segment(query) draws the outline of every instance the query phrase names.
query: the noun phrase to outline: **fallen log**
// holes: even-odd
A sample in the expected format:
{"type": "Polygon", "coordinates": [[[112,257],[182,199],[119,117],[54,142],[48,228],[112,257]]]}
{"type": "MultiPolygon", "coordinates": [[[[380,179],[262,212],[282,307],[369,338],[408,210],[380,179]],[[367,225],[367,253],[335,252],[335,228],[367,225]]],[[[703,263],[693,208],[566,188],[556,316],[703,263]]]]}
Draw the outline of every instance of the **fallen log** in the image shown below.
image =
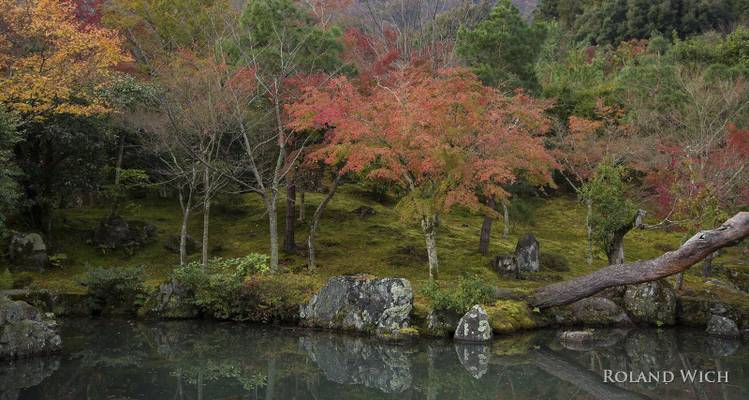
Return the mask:
{"type": "Polygon", "coordinates": [[[649,282],[682,272],[719,249],[737,244],[749,235],[749,212],[739,212],[716,229],[699,232],[674,251],[666,253],[654,259],[630,263],[610,265],[590,274],[540,288],[535,292],[530,301],[531,305],[540,309],[569,304],[597,293],[611,287],[649,282]]]}

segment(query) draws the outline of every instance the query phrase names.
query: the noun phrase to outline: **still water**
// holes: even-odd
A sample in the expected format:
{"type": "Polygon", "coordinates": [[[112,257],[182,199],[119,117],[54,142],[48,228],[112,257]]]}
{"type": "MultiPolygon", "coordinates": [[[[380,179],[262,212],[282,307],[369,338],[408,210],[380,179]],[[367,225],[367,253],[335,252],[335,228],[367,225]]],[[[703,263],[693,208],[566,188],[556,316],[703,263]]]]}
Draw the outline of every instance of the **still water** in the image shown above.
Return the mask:
{"type": "Polygon", "coordinates": [[[276,327],[192,321],[146,323],[121,321],[67,320],[60,326],[66,350],[55,356],[0,364],[0,399],[160,399],[192,400],[213,399],[513,399],[699,399],[749,399],[749,344],[706,337],[699,330],[655,330],[607,331],[594,345],[563,346],[552,331],[496,339],[491,346],[462,345],[447,341],[424,340],[408,345],[385,344],[365,338],[276,327]],[[677,377],[673,383],[604,383],[605,370],[641,372],[675,371],[677,377]],[[679,370],[729,370],[729,383],[682,382],[679,370]]]}

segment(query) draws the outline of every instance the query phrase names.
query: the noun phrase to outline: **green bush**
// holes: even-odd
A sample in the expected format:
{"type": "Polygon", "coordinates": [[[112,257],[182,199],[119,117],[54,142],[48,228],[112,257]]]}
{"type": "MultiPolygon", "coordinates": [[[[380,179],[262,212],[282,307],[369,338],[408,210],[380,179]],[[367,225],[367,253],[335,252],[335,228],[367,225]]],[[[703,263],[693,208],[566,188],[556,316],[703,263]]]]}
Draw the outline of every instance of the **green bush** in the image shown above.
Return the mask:
{"type": "Polygon", "coordinates": [[[570,270],[568,262],[566,258],[558,254],[552,253],[541,252],[539,255],[539,263],[542,270],[549,270],[559,272],[565,272],[570,270]]]}
{"type": "Polygon", "coordinates": [[[207,269],[198,263],[191,263],[176,269],[173,276],[180,283],[189,287],[195,295],[195,303],[205,314],[218,319],[245,321],[294,320],[298,312],[298,306],[307,300],[312,289],[312,284],[299,276],[273,275],[264,275],[269,271],[267,255],[251,254],[245,257],[230,259],[217,258],[210,261],[207,269]]]}
{"type": "Polygon", "coordinates": [[[98,268],[90,269],[87,273],[79,282],[87,288],[87,295],[91,313],[95,315],[111,315],[128,316],[135,315],[146,298],[146,293],[142,266],[133,268],[98,268]]]}
{"type": "Polygon", "coordinates": [[[6,290],[11,289],[13,288],[13,284],[14,282],[13,277],[9,270],[7,268],[3,271],[5,272],[0,273],[0,290],[6,290]]]}
{"type": "Polygon", "coordinates": [[[440,287],[439,283],[433,282],[429,282],[423,290],[423,294],[430,301],[432,309],[437,310],[451,310],[462,314],[468,311],[473,305],[491,302],[493,299],[493,289],[476,275],[464,275],[459,278],[458,287],[451,289],[444,289],[440,287]]]}

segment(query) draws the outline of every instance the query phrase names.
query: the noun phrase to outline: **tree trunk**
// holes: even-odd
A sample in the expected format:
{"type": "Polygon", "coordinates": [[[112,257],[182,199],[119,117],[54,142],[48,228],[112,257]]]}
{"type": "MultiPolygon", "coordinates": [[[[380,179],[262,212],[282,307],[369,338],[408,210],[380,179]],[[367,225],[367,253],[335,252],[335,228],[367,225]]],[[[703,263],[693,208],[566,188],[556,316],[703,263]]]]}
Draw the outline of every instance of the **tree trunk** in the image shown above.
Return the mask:
{"type": "Polygon", "coordinates": [[[436,243],[436,236],[438,224],[438,215],[435,215],[429,216],[424,216],[421,223],[425,238],[429,267],[429,278],[433,281],[438,278],[439,266],[436,243]]]}
{"type": "Polygon", "coordinates": [[[271,249],[270,260],[270,269],[272,273],[278,272],[279,260],[278,230],[277,221],[277,207],[275,195],[269,193],[266,197],[266,208],[268,213],[270,245],[271,249]]]}
{"type": "Polygon", "coordinates": [[[718,228],[698,233],[687,241],[678,249],[672,252],[668,252],[654,259],[626,264],[618,264],[606,267],[590,274],[567,281],[546,286],[536,291],[530,302],[534,307],[545,308],[568,304],[592,295],[610,287],[642,283],[659,279],[682,272],[711,254],[721,248],[734,245],[749,236],[749,212],[739,212],[718,228]]]}
{"type": "Polygon", "coordinates": [[[191,206],[192,194],[189,194],[186,200],[184,202],[182,193],[179,194],[180,202],[182,205],[183,215],[180,233],[179,256],[179,260],[180,266],[184,266],[186,261],[186,241],[189,219],[191,210],[191,206]]]}
{"type": "Polygon", "coordinates": [[[114,182],[115,190],[118,192],[115,196],[110,213],[110,218],[114,218],[120,214],[121,203],[120,192],[120,185],[124,152],[125,136],[124,132],[121,132],[120,137],[118,150],[118,154],[115,167],[115,175],[114,182]]]}
{"type": "Polygon", "coordinates": [[[592,226],[592,200],[586,197],[586,205],[587,211],[586,218],[587,240],[588,244],[587,251],[587,264],[592,266],[593,258],[593,249],[592,226]]]}
{"type": "Polygon", "coordinates": [[[505,240],[507,240],[509,236],[510,224],[510,219],[508,203],[505,201],[502,202],[503,210],[503,217],[504,221],[503,238],[505,240]]]}
{"type": "Polygon", "coordinates": [[[715,258],[719,255],[719,251],[717,251],[704,259],[702,266],[702,273],[703,277],[710,277],[712,274],[712,263],[715,258]]]}
{"type": "Polygon", "coordinates": [[[287,194],[284,233],[283,251],[287,253],[292,253],[296,251],[295,235],[296,209],[296,185],[292,176],[287,177],[287,194]]]}
{"type": "Polygon", "coordinates": [[[308,267],[311,271],[316,269],[316,251],[315,244],[316,232],[322,213],[327,205],[335,194],[341,179],[341,175],[337,175],[328,193],[321,203],[319,204],[314,213],[310,224],[307,242],[308,242],[308,267]]]}
{"type": "Polygon", "coordinates": [[[210,205],[211,201],[210,198],[205,199],[203,214],[203,224],[202,247],[202,264],[204,269],[207,269],[208,265],[209,253],[209,233],[210,211],[210,205]]]}
{"type": "MultiPolygon", "coordinates": [[[[484,255],[488,254],[492,224],[494,219],[490,215],[485,215],[484,217],[480,235],[479,248],[480,254],[484,255]]],[[[487,201],[487,206],[494,210],[496,203],[492,198],[487,201]]]]}
{"type": "Polygon", "coordinates": [[[305,219],[305,192],[306,191],[302,190],[299,193],[299,204],[300,202],[299,211],[299,221],[304,223],[305,219]]]}
{"type": "Polygon", "coordinates": [[[612,233],[612,239],[606,244],[605,249],[609,263],[609,265],[620,264],[624,263],[624,238],[626,234],[636,227],[642,227],[642,219],[646,213],[644,210],[638,209],[630,221],[625,224],[612,233]]]}

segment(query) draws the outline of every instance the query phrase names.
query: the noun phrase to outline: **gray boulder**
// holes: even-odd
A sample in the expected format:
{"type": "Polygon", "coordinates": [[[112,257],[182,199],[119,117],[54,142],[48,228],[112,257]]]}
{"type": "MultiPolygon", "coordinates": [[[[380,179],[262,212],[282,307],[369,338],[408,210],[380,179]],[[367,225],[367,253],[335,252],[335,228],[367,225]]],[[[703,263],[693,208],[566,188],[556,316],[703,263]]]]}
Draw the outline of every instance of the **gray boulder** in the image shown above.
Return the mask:
{"type": "Polygon", "coordinates": [[[713,315],[710,319],[708,323],[706,331],[709,335],[723,337],[732,338],[736,338],[740,337],[740,332],[736,323],[736,322],[731,319],[721,316],[713,315]]]}
{"type": "Polygon", "coordinates": [[[670,284],[664,280],[659,280],[636,285],[628,286],[624,296],[624,309],[635,322],[640,323],[658,325],[674,325],[676,321],[676,296],[674,291],[670,284]]]}
{"type": "Polygon", "coordinates": [[[621,326],[632,325],[632,322],[628,315],[614,302],[610,299],[598,297],[591,297],[576,302],[571,305],[572,316],[575,323],[591,326],[613,326],[611,325],[621,326]]]}
{"type": "Polygon", "coordinates": [[[166,319],[189,319],[198,317],[200,312],[195,303],[195,299],[193,291],[188,287],[173,279],[161,284],[158,289],[149,299],[146,305],[147,316],[166,319]]]}
{"type": "Polygon", "coordinates": [[[410,315],[413,305],[413,291],[409,281],[401,278],[390,278],[372,279],[363,275],[354,276],[339,276],[331,277],[320,291],[310,300],[309,304],[300,307],[300,316],[303,325],[326,328],[385,334],[396,333],[410,324],[410,315]]]}
{"type": "Polygon", "coordinates": [[[539,272],[539,255],[540,247],[538,242],[533,235],[529,233],[521,238],[516,245],[515,256],[518,271],[521,273],[526,272],[539,272]]]}
{"type": "Polygon", "coordinates": [[[480,305],[474,305],[460,320],[454,334],[454,340],[473,342],[486,342],[491,340],[493,336],[492,328],[491,328],[487,314],[480,305]]]}
{"type": "Polygon", "coordinates": [[[34,267],[41,271],[48,265],[49,261],[46,244],[40,234],[35,233],[24,234],[20,233],[12,236],[9,247],[9,256],[12,262],[19,265],[34,267]]]}
{"type": "Polygon", "coordinates": [[[467,343],[457,342],[455,344],[455,348],[459,361],[472,377],[476,379],[479,379],[487,373],[492,351],[490,345],[486,344],[467,343]]]}
{"type": "Polygon", "coordinates": [[[446,337],[455,332],[457,326],[461,316],[457,312],[450,310],[432,310],[427,315],[427,334],[431,336],[442,337],[446,337]]]}
{"type": "Polygon", "coordinates": [[[22,301],[13,301],[3,297],[0,301],[0,359],[11,359],[47,353],[59,350],[61,346],[61,340],[55,329],[56,325],[55,321],[41,314],[38,309],[22,301]]]}
{"type": "MultiPolygon", "coordinates": [[[[172,253],[179,254],[180,248],[180,235],[173,235],[168,238],[164,243],[164,248],[172,253]]],[[[192,254],[196,252],[201,248],[202,244],[201,242],[196,240],[190,235],[186,235],[185,242],[185,249],[187,254],[192,254]]]]}
{"type": "Polygon", "coordinates": [[[595,340],[595,336],[593,331],[589,330],[584,330],[582,331],[565,331],[560,333],[559,336],[560,341],[564,342],[581,343],[587,342],[591,342],[595,340]]]}
{"type": "Polygon", "coordinates": [[[119,216],[107,218],[101,221],[93,233],[93,244],[103,251],[122,249],[129,253],[133,253],[135,249],[151,242],[157,237],[157,230],[155,226],[151,224],[139,221],[127,221],[119,216]]]}
{"type": "Polygon", "coordinates": [[[517,261],[515,255],[498,255],[492,260],[491,265],[494,270],[499,274],[505,276],[517,279],[519,276],[517,266],[517,261]]]}

